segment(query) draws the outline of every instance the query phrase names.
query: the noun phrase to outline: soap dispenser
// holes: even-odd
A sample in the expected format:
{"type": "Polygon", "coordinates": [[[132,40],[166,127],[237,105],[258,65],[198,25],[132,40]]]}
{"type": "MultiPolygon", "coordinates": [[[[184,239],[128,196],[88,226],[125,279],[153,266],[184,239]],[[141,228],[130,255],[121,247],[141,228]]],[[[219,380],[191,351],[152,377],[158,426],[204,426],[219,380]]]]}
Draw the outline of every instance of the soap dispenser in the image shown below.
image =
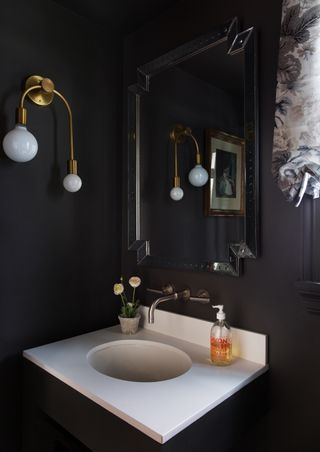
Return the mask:
{"type": "Polygon", "coordinates": [[[219,310],[217,313],[217,321],[213,325],[211,329],[210,341],[211,359],[212,363],[216,365],[222,366],[230,364],[232,359],[232,336],[231,329],[229,325],[225,320],[225,314],[223,310],[224,305],[214,305],[213,308],[219,310]]]}

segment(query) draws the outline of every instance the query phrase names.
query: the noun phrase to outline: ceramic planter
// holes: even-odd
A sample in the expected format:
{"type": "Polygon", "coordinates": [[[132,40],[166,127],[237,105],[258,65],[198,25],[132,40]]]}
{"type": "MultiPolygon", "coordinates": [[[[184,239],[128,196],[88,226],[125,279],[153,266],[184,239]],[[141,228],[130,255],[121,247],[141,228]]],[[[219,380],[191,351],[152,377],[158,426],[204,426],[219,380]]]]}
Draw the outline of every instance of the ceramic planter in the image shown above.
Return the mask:
{"type": "Polygon", "coordinates": [[[137,332],[139,323],[141,317],[138,313],[135,317],[131,318],[127,318],[119,316],[118,317],[120,322],[121,330],[123,334],[134,334],[137,332]]]}

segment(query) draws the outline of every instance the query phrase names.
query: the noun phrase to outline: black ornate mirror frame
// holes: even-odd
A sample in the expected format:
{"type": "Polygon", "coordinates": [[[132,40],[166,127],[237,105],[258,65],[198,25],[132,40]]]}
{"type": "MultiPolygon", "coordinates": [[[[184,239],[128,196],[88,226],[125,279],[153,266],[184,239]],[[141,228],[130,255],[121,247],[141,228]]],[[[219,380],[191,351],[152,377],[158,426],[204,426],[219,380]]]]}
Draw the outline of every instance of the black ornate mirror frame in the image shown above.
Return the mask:
{"type": "Polygon", "coordinates": [[[258,126],[257,103],[256,53],[255,34],[253,28],[238,33],[238,18],[234,18],[227,23],[206,34],[187,43],[142,66],[137,68],[137,83],[128,88],[128,219],[128,249],[137,252],[137,261],[139,265],[211,272],[236,276],[241,274],[242,258],[256,258],[258,251],[258,202],[259,198],[258,189],[258,126]],[[151,254],[149,241],[140,238],[140,97],[149,92],[151,77],[175,65],[224,41],[229,43],[229,55],[244,51],[244,92],[245,104],[244,108],[245,128],[245,196],[244,239],[239,243],[229,243],[229,262],[199,262],[181,263],[173,259],[168,260],[151,254]]]}

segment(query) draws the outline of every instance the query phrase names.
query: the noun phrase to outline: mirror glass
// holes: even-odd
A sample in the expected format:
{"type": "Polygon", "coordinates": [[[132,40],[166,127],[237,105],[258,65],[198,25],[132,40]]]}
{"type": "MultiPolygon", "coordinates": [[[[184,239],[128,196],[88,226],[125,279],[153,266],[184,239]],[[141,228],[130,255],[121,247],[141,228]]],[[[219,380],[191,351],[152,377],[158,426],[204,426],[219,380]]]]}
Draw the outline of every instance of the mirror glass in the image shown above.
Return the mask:
{"type": "Polygon", "coordinates": [[[256,166],[257,158],[256,135],[256,114],[253,29],[238,34],[237,19],[229,22],[211,33],[188,43],[138,69],[138,83],[129,89],[129,248],[137,252],[138,262],[143,265],[191,269],[225,273],[238,276],[240,272],[240,259],[244,257],[255,257],[257,252],[256,241],[257,230],[256,217],[256,166]],[[175,144],[169,135],[177,125],[190,128],[192,136],[186,135],[176,146],[176,163],[183,196],[178,202],[170,198],[170,191],[174,185],[175,167],[175,144]],[[209,179],[204,187],[196,187],[189,183],[188,174],[195,165],[197,144],[201,154],[201,163],[208,172],[209,179]]]}

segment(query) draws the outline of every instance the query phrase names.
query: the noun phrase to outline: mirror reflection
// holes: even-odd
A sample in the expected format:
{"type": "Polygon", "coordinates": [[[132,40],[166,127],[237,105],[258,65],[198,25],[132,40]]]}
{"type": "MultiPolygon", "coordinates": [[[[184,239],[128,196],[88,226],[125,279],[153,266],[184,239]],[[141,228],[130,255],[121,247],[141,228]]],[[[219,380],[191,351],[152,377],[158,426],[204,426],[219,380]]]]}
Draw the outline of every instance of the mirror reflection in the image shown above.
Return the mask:
{"type": "Polygon", "coordinates": [[[194,52],[191,56],[152,75],[149,91],[136,97],[138,108],[138,138],[139,192],[137,196],[136,221],[139,230],[136,239],[146,242],[146,262],[142,263],[181,268],[192,268],[238,274],[238,269],[229,271],[230,261],[230,245],[235,243],[239,252],[249,255],[246,249],[246,208],[248,193],[245,177],[246,173],[248,127],[245,104],[246,72],[246,56],[240,45],[240,51],[230,53],[230,40],[224,39],[200,52],[194,52]]]}

